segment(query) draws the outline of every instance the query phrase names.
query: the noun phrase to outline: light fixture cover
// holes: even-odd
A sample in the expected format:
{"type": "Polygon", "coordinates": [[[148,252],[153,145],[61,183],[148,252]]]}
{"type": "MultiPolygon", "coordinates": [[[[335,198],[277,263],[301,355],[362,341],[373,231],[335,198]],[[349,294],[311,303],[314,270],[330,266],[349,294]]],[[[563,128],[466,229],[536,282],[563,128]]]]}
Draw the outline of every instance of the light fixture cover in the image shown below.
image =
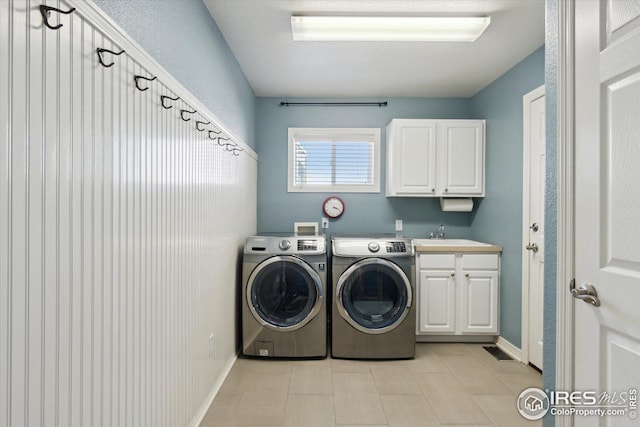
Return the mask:
{"type": "Polygon", "coordinates": [[[448,16],[429,17],[365,16],[291,16],[291,23],[294,41],[440,41],[471,42],[476,40],[490,24],[490,17],[482,17],[448,16]]]}

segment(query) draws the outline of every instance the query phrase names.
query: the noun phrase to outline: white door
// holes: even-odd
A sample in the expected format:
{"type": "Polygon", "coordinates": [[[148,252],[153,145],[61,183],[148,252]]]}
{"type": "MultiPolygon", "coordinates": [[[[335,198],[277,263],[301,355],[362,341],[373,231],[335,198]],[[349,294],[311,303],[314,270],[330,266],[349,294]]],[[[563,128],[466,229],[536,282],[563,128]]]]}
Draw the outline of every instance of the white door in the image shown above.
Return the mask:
{"type": "Polygon", "coordinates": [[[523,106],[524,114],[524,155],[523,174],[524,190],[523,209],[524,213],[523,236],[523,287],[525,303],[523,309],[527,311],[523,317],[525,329],[524,337],[527,341],[526,345],[528,362],[543,370],[543,292],[544,270],[544,234],[545,154],[545,104],[544,87],[542,86],[524,96],[523,106]]]}
{"type": "MultiPolygon", "coordinates": [[[[576,155],[575,192],[575,266],[576,294],[583,299],[575,299],[575,389],[614,393],[626,393],[628,407],[632,393],[640,387],[640,4],[637,0],[603,2],[591,0],[575,1],[575,151],[576,155]],[[588,282],[597,292],[597,299],[585,294],[588,282]],[[599,307],[589,302],[601,302],[599,307]]],[[[639,426],[638,418],[632,420],[627,407],[627,414],[621,416],[575,417],[575,426],[639,426]]]]}

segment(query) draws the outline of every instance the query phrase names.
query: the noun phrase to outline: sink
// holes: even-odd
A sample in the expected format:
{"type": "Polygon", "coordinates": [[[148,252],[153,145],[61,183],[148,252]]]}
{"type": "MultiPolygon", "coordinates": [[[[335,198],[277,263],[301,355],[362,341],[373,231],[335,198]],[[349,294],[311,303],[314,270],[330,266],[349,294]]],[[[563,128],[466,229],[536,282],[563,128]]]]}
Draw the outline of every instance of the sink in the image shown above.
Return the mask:
{"type": "Polygon", "coordinates": [[[414,244],[418,246],[492,246],[490,244],[464,239],[414,239],[414,244]]]}

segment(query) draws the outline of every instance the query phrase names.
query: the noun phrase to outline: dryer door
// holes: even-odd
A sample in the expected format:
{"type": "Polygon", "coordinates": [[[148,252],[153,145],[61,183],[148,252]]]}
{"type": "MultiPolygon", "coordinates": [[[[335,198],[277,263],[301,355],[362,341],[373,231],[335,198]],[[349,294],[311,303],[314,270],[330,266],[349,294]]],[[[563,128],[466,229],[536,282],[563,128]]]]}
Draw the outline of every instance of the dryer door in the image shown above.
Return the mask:
{"type": "Polygon", "coordinates": [[[246,302],[256,320],[267,328],[280,331],[291,331],[301,328],[314,318],[319,312],[323,295],[323,290],[320,277],[312,267],[301,259],[293,256],[274,256],[260,263],[251,274],[247,283],[246,302]]]}
{"type": "Polygon", "coordinates": [[[371,334],[379,334],[391,331],[400,325],[410,311],[413,297],[411,284],[407,276],[398,265],[385,259],[377,258],[367,258],[352,264],[340,277],[336,286],[336,305],[339,313],[350,324],[359,331],[371,334]]]}

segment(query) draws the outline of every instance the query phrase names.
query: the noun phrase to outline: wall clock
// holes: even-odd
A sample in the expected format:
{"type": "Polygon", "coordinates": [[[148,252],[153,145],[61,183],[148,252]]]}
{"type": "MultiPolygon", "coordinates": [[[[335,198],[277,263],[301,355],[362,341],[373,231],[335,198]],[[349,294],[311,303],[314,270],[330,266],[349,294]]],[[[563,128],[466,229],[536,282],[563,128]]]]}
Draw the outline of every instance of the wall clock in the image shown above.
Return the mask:
{"type": "Polygon", "coordinates": [[[322,206],[324,214],[328,217],[335,219],[340,217],[344,213],[345,205],[342,199],[336,196],[331,196],[324,201],[322,206]]]}

